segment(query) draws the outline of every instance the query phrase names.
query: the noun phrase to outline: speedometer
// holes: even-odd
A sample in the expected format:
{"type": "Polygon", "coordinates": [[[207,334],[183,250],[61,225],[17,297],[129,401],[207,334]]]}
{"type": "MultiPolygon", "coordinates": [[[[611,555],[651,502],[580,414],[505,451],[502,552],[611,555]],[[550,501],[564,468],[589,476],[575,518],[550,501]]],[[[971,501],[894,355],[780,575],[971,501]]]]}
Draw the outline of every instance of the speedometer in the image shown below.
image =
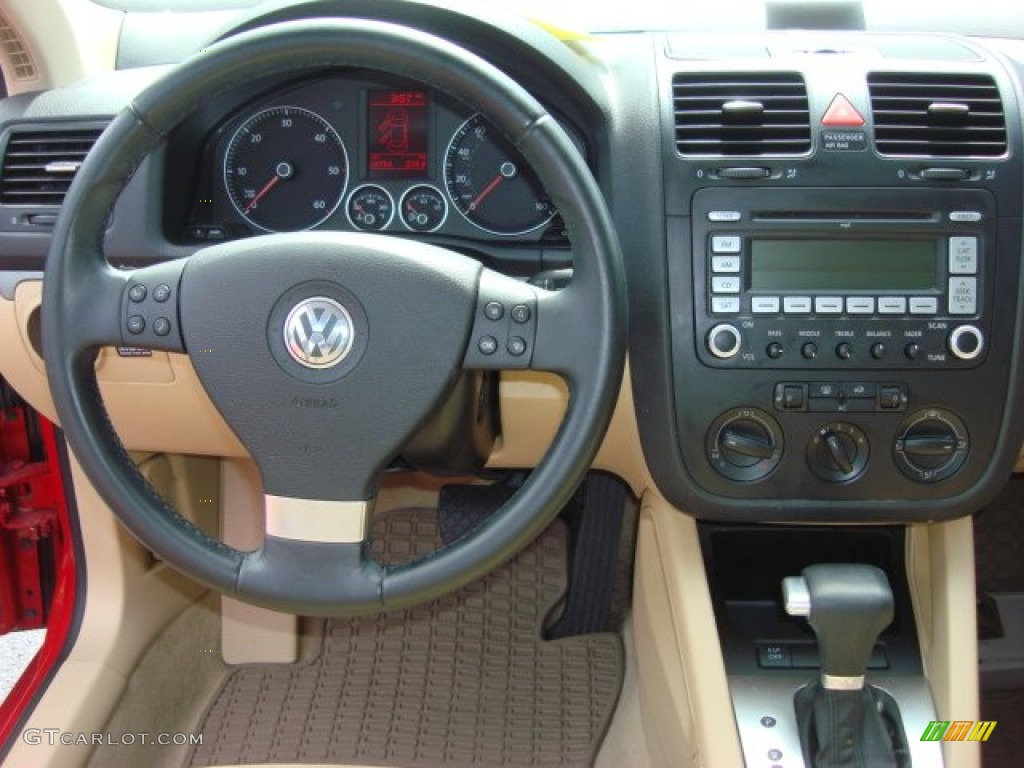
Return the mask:
{"type": "Polygon", "coordinates": [[[474,225],[489,233],[508,236],[524,234],[543,226],[555,216],[556,210],[536,176],[510,142],[481,115],[477,114],[462,124],[451,139],[446,154],[444,172],[447,190],[457,210],[474,225]]]}
{"type": "Polygon", "coordinates": [[[283,106],[263,110],[249,117],[237,130],[229,141],[224,162],[224,182],[233,205],[240,215],[259,229],[275,232],[310,229],[325,221],[337,208],[344,196],[348,175],[347,153],[339,135],[323,117],[309,110],[290,106],[283,106]]]}

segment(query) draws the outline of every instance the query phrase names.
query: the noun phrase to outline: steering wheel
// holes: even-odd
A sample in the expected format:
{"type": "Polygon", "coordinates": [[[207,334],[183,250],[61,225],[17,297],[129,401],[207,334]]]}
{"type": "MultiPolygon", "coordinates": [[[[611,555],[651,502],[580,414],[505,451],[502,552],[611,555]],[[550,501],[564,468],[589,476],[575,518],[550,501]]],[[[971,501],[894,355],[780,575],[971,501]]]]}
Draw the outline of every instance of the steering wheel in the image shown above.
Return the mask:
{"type": "Polygon", "coordinates": [[[582,157],[554,119],[514,81],[484,60],[444,40],[396,25],[363,20],[321,19],[274,24],[231,37],[192,57],[141,94],[109,125],[82,166],[65,201],[48,256],[42,310],[44,356],[54,401],[67,439],[90,480],[123,524],[159,557],[213,589],[265,607],[310,615],[353,615],[409,606],[451,591],[489,572],[535,538],[554,518],[584,476],[600,445],[618,394],[625,357],[625,304],[620,251],[604,200],[582,157]],[[351,65],[413,78],[449,94],[487,116],[531,163],[563,217],[575,250],[571,285],[553,293],[501,275],[460,254],[415,241],[376,234],[321,232],[269,235],[218,244],[185,258],[131,271],[114,269],[103,256],[103,235],[114,203],[139,164],[195,109],[235,86],[266,76],[351,65]],[[398,567],[381,567],[370,557],[366,541],[376,478],[444,398],[462,369],[525,369],[555,372],[567,380],[571,399],[559,430],[536,469],[515,496],[470,535],[429,557],[398,567]],[[99,347],[137,346],[188,354],[206,392],[257,464],[265,492],[266,539],[256,551],[239,551],[204,533],[170,507],[138,472],[112,427],[98,389],[93,363],[99,347]],[[484,309],[495,302],[506,308],[499,321],[484,309]]]}

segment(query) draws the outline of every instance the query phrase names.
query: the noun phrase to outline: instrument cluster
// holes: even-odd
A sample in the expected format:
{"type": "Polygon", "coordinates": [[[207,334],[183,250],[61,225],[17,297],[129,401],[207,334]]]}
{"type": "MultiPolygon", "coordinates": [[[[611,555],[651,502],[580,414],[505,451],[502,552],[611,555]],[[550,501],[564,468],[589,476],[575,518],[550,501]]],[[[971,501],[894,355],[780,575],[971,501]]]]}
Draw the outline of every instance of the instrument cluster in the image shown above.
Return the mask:
{"type": "Polygon", "coordinates": [[[221,240],[272,232],[291,232],[321,228],[397,234],[434,233],[460,239],[541,242],[565,236],[557,212],[534,172],[507,139],[484,116],[423,85],[378,76],[346,74],[322,77],[279,89],[238,108],[213,131],[204,154],[206,161],[198,202],[191,210],[186,236],[191,241],[221,240]]]}

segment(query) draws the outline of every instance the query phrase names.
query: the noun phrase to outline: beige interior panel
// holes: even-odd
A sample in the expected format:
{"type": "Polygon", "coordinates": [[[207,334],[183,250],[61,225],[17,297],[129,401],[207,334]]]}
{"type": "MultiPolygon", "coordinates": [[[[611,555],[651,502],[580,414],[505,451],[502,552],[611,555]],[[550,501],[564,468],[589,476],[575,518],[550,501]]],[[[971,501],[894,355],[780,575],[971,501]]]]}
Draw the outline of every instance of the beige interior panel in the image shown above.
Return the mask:
{"type": "MultiPolygon", "coordinates": [[[[973,532],[971,517],[944,523],[913,525],[908,528],[907,554],[909,579],[925,672],[928,679],[938,718],[942,720],[977,720],[980,712],[977,661],[978,657],[973,532]]],[[[975,742],[942,742],[943,754],[947,768],[978,768],[980,764],[980,744],[975,742]]]]}
{"type": "Polygon", "coordinates": [[[37,70],[35,79],[17,79],[11,64],[0,57],[9,93],[14,94],[68,85],[88,75],[114,69],[123,14],[95,3],[78,0],[4,0],[3,12],[9,24],[16,30],[24,45],[29,51],[37,70]],[[45,30],[45,39],[36,38],[41,30],[45,30]]]}
{"type": "Polygon", "coordinates": [[[633,622],[644,721],[654,766],[694,765],[721,768],[743,765],[720,645],[694,519],[677,511],[655,492],[648,492],[642,499],[637,543],[633,622]]]}
{"type": "MultiPolygon", "coordinates": [[[[119,525],[93,488],[72,456],[71,470],[86,562],[88,591],[79,635],[67,661],[61,666],[24,728],[55,728],[74,733],[101,732],[125,686],[127,680],[143,652],[171,620],[204,593],[204,589],[154,558],[119,525]]],[[[39,768],[60,768],[82,764],[89,754],[86,747],[30,745],[17,738],[6,764],[39,768]]]]}

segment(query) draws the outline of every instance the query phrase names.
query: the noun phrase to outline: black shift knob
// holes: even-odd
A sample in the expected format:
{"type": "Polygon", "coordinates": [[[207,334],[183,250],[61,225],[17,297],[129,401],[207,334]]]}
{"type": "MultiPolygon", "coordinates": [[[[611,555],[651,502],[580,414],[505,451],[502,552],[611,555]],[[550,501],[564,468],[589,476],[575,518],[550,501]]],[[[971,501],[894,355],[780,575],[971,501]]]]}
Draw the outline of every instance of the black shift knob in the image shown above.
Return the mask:
{"type": "Polygon", "coordinates": [[[894,612],[892,591],[884,573],[876,567],[858,564],[818,564],[805,568],[800,577],[788,577],[782,582],[787,613],[806,616],[817,637],[821,662],[822,684],[827,689],[856,689],[863,686],[863,680],[872,651],[879,635],[892,621],[894,612]]]}

